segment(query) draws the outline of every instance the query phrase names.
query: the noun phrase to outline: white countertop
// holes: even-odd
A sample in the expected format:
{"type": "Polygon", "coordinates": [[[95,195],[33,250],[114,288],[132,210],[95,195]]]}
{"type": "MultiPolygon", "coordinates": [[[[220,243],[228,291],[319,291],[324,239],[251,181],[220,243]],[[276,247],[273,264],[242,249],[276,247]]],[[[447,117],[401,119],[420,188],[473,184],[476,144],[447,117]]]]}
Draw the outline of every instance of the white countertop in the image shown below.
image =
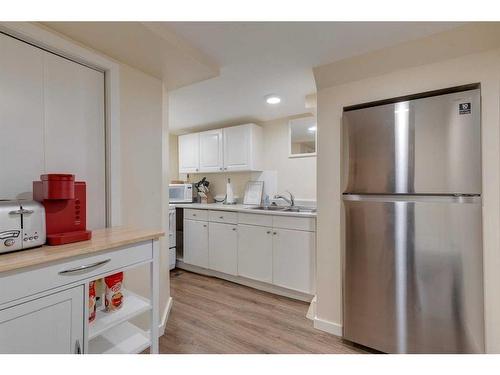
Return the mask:
{"type": "Polygon", "coordinates": [[[255,214],[259,214],[281,216],[306,217],[316,217],[316,212],[301,212],[283,211],[261,210],[251,209],[259,206],[257,206],[238,204],[228,205],[220,203],[212,203],[208,204],[196,203],[177,203],[175,204],[170,204],[170,206],[174,206],[180,208],[202,209],[215,210],[229,211],[250,213],[255,214]]]}

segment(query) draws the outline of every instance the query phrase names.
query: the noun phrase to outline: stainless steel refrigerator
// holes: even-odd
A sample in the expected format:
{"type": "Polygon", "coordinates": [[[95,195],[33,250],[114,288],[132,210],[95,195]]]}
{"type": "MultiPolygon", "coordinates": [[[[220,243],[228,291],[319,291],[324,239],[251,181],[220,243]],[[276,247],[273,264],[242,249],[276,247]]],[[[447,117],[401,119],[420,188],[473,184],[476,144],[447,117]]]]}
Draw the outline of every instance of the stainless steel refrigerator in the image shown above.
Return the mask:
{"type": "Polygon", "coordinates": [[[346,173],[343,201],[345,215],[343,307],[343,335],[345,339],[388,353],[484,353],[482,222],[481,185],[480,91],[476,85],[387,101],[345,108],[343,116],[345,169],[346,173]]]}

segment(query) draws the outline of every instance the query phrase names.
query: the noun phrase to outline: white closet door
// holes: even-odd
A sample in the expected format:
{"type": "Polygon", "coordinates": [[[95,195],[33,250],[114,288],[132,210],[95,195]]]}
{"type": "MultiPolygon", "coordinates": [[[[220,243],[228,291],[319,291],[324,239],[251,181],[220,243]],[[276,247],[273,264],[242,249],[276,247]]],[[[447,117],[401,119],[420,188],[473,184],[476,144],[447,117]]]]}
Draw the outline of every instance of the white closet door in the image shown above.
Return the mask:
{"type": "Polygon", "coordinates": [[[104,107],[104,74],[50,53],[44,53],[44,89],[45,111],[45,156],[47,173],[74,173],[77,180],[84,180],[87,184],[87,227],[91,229],[105,227],[105,140],[104,107]]]}
{"type": "Polygon", "coordinates": [[[39,178],[40,173],[44,170],[43,96],[42,61],[44,51],[0,33],[0,173],[1,177],[0,190],[0,199],[32,198],[32,181],[39,178]]]}

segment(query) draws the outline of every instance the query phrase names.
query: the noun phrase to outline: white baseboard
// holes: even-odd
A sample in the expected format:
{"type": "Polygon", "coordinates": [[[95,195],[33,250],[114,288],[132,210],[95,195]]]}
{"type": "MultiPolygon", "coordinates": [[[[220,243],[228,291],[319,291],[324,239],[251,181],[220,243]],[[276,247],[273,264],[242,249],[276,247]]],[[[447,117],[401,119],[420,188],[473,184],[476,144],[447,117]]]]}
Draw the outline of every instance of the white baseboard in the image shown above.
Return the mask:
{"type": "Polygon", "coordinates": [[[314,320],[314,328],[318,329],[331,334],[341,337],[342,335],[342,325],[330,321],[319,319],[321,318],[315,317],[314,320]]]}
{"type": "Polygon", "coordinates": [[[314,296],[309,294],[277,286],[271,284],[249,279],[239,276],[235,276],[211,270],[188,264],[178,260],[176,263],[177,268],[204,275],[215,277],[260,290],[271,293],[306,302],[311,302],[314,296]]]}
{"type": "Polygon", "coordinates": [[[169,299],[166,307],[163,313],[161,322],[159,326],[159,336],[161,337],[165,332],[166,324],[168,320],[169,315],[172,307],[173,301],[172,297],[169,297],[169,299]]]}
{"type": "Polygon", "coordinates": [[[308,310],[306,316],[309,319],[314,321],[314,320],[316,316],[316,312],[317,296],[314,296],[311,302],[308,310]]]}

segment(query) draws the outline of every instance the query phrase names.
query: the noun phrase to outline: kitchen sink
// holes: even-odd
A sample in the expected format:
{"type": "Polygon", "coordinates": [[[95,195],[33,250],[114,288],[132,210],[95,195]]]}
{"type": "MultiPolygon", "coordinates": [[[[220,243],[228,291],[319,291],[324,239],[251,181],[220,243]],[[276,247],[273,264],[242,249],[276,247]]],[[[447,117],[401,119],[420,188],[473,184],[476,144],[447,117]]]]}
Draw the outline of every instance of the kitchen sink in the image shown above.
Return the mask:
{"type": "Polygon", "coordinates": [[[316,212],[316,209],[314,208],[295,206],[291,207],[287,206],[283,207],[284,206],[260,206],[256,207],[253,207],[250,209],[257,210],[278,211],[289,212],[297,212],[312,213],[316,212]]]}
{"type": "Polygon", "coordinates": [[[292,207],[284,207],[286,208],[282,211],[293,212],[298,212],[311,213],[315,213],[317,209],[308,207],[302,207],[294,206],[292,207]]]}
{"type": "Polygon", "coordinates": [[[250,209],[259,210],[276,211],[283,211],[287,209],[287,207],[275,206],[259,206],[257,207],[253,207],[250,209]]]}

